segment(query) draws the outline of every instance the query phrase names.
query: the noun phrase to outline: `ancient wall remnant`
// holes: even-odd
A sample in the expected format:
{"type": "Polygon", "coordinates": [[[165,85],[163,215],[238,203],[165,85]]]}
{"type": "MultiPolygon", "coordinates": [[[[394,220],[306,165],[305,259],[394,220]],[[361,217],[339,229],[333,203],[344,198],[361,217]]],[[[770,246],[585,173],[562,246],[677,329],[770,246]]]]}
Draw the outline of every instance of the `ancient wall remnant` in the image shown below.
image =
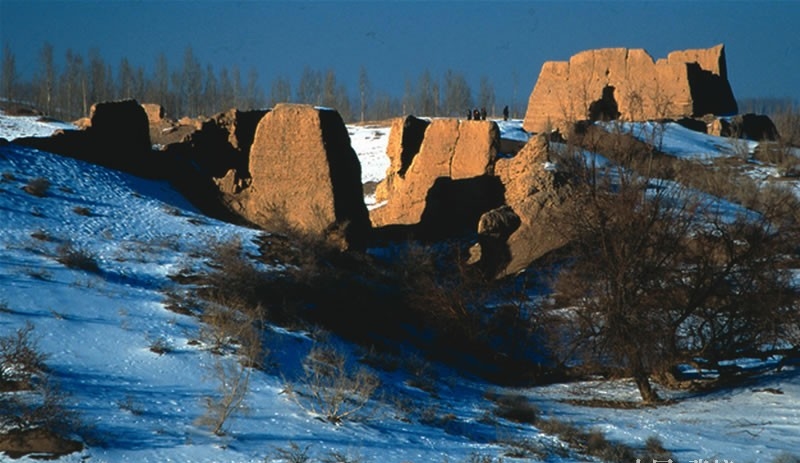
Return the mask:
{"type": "Polygon", "coordinates": [[[666,58],[655,61],[644,49],[612,48],[583,51],[573,56],[567,61],[552,61],[544,63],[530,98],[523,126],[529,132],[542,132],[551,129],[564,130],[569,123],[581,120],[603,120],[618,119],[638,121],[669,118],[696,117],[708,114],[724,115],[737,113],[737,105],[727,77],[724,45],[707,48],[670,52],[666,58]]]}
{"type": "Polygon", "coordinates": [[[341,233],[343,247],[364,246],[370,230],[369,216],[363,198],[360,163],[351,145],[346,127],[339,113],[334,110],[296,104],[279,104],[259,121],[250,151],[249,169],[252,180],[247,192],[248,198],[243,213],[251,222],[268,227],[273,220],[283,220],[302,231],[329,236],[332,232],[341,233]]]}
{"type": "Polygon", "coordinates": [[[379,198],[387,200],[386,204],[369,212],[374,227],[397,225],[416,227],[415,235],[431,237],[466,229],[473,230],[481,214],[500,205],[502,201],[502,187],[492,172],[499,145],[499,127],[493,121],[465,121],[454,119],[435,119],[429,122],[410,117],[395,121],[387,150],[391,163],[384,181],[378,186],[379,198]]]}

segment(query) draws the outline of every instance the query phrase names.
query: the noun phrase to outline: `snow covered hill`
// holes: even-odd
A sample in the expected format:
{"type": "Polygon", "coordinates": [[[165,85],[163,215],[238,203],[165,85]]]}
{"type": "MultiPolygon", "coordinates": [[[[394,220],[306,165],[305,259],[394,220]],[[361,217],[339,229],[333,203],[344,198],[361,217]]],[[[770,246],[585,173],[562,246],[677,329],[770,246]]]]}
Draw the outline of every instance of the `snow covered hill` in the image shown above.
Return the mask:
{"type": "MultiPolygon", "coordinates": [[[[609,438],[640,448],[648,437],[657,436],[679,461],[715,460],[769,462],[784,452],[800,453],[800,373],[792,366],[747,387],[701,395],[661,391],[664,396],[679,399],[674,405],[641,409],[602,409],[573,405],[564,400],[579,398],[627,399],[636,396],[636,388],[627,381],[562,384],[526,389],[502,389],[462,376],[441,366],[431,365],[435,394],[411,386],[406,371],[379,372],[382,385],[366,419],[333,425],[310,414],[286,395],[286,379],[314,344],[310,334],[276,328],[267,336],[271,368],[253,373],[245,404],[250,412],[231,416],[226,436],[219,437],[194,423],[204,413],[204,399],[215,394],[217,385],[207,376],[216,356],[192,342],[201,327],[195,318],[166,310],[165,294],[173,284],[169,277],[185,267],[202,266],[203,252],[212,243],[239,239],[250,254],[259,252],[254,241],[261,233],[204,217],[168,185],[11,144],[0,149],[0,337],[31,324],[52,376],[67,394],[67,406],[76,410],[92,438],[84,451],[59,458],[63,462],[278,462],[294,444],[317,460],[398,463],[404,462],[583,461],[587,458],[533,427],[496,416],[490,393],[526,396],[545,416],[606,432],[609,438]],[[69,268],[56,259],[69,247],[95,260],[97,272],[69,268]],[[35,178],[50,182],[43,196],[34,196],[23,189],[35,178]],[[520,455],[522,444],[538,450],[519,460],[509,454],[520,455]]],[[[364,181],[380,181],[388,164],[384,154],[390,127],[350,126],[351,141],[362,162],[364,181]]],[[[45,135],[62,126],[0,115],[0,137],[10,139],[25,135],[45,135]]],[[[364,354],[352,346],[335,340],[353,359],[364,354]]],[[[687,142],[676,133],[675,150],[687,142]]],[[[519,127],[509,122],[507,129],[520,133],[519,127]]]]}

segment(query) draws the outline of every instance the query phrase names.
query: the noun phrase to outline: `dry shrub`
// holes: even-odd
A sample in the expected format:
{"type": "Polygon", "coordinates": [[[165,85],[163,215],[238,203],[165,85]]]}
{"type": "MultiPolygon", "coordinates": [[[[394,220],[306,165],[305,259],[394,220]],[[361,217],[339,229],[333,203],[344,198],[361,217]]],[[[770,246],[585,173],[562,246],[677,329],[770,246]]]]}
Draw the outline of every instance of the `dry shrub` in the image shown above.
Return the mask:
{"type": "Polygon", "coordinates": [[[149,341],[149,350],[154,353],[161,355],[172,352],[173,348],[172,344],[163,336],[159,336],[154,338],[149,341]]]}
{"type": "Polygon", "coordinates": [[[67,396],[48,375],[44,362],[47,356],[39,351],[36,341],[32,334],[34,325],[26,324],[26,326],[9,335],[0,338],[0,390],[27,391],[23,393],[0,394],[0,426],[6,433],[0,436],[0,453],[11,451],[21,456],[33,453],[54,453],[65,454],[81,449],[82,445],[73,441],[65,441],[57,437],[72,434],[82,427],[78,414],[67,407],[67,396]],[[61,451],[55,448],[40,448],[45,442],[30,438],[34,435],[43,436],[47,434],[47,442],[52,443],[58,440],[69,443],[61,451]]]}
{"type": "Polygon", "coordinates": [[[776,456],[772,461],[772,463],[800,463],[800,456],[795,455],[787,452],[783,452],[776,456]]]}
{"type": "Polygon", "coordinates": [[[554,435],[574,449],[584,454],[598,458],[602,461],[610,463],[623,463],[637,461],[651,461],[651,458],[674,458],[663,446],[657,437],[651,437],[647,440],[645,449],[639,451],[619,442],[609,441],[601,431],[596,429],[587,431],[583,430],[571,423],[554,418],[537,420],[536,425],[539,430],[546,434],[554,435]]]}
{"type": "Polygon", "coordinates": [[[483,357],[487,354],[491,357],[493,352],[481,311],[487,297],[489,284],[477,269],[466,264],[466,258],[461,252],[459,243],[447,243],[447,246],[410,246],[397,256],[392,264],[391,272],[400,289],[402,295],[403,311],[407,312],[410,323],[416,324],[433,335],[443,352],[449,349],[466,350],[471,354],[483,357]]]}
{"type": "Polygon", "coordinates": [[[408,385],[414,387],[432,394],[436,394],[437,384],[437,375],[435,370],[427,360],[419,355],[413,354],[406,356],[403,360],[403,365],[406,370],[412,376],[407,381],[408,385]]]}
{"type": "Polygon", "coordinates": [[[48,356],[39,350],[37,339],[33,335],[34,326],[28,321],[25,326],[8,335],[0,337],[0,390],[25,390],[33,387],[32,378],[44,371],[46,360],[48,356]]]}
{"type": "Polygon", "coordinates": [[[91,252],[84,248],[75,246],[72,242],[67,241],[59,245],[56,250],[56,260],[67,267],[73,269],[86,271],[92,273],[99,273],[100,269],[95,256],[91,252]]]}
{"type": "Polygon", "coordinates": [[[366,461],[364,457],[356,452],[357,453],[344,452],[336,450],[331,450],[325,455],[320,458],[321,463],[363,463],[366,461]]]}
{"type": "Polygon", "coordinates": [[[284,448],[275,448],[275,458],[287,463],[309,463],[312,459],[309,453],[310,445],[303,447],[294,442],[289,442],[288,447],[284,448]]]}
{"type": "Polygon", "coordinates": [[[358,417],[364,418],[362,412],[380,385],[380,379],[366,368],[351,368],[342,352],[329,345],[316,345],[311,350],[303,362],[304,375],[295,383],[288,384],[286,389],[290,396],[305,410],[334,424],[339,424],[346,420],[358,417]]]}
{"type": "MultiPolygon", "coordinates": [[[[294,301],[311,297],[313,289],[302,288],[287,275],[286,271],[274,270],[261,270],[252,262],[255,258],[245,254],[240,240],[237,238],[227,242],[209,242],[203,252],[207,260],[206,265],[208,270],[197,273],[187,272],[173,278],[183,283],[192,283],[198,301],[204,301],[212,307],[223,306],[247,314],[250,318],[272,322],[285,326],[299,324],[294,301]]],[[[190,306],[186,304],[176,304],[186,308],[190,306]]],[[[191,300],[186,302],[192,304],[196,302],[191,300]]]]}
{"type": "Polygon", "coordinates": [[[515,459],[521,459],[525,461],[548,461],[550,456],[554,453],[558,453],[560,449],[549,449],[544,443],[531,439],[524,438],[520,439],[504,438],[497,441],[506,449],[503,456],[515,459]]]}
{"type": "Polygon", "coordinates": [[[176,288],[168,288],[164,290],[164,308],[177,314],[190,316],[197,315],[199,309],[202,305],[201,301],[194,297],[193,291],[187,290],[183,290],[176,288]]]}
{"type": "Polygon", "coordinates": [[[495,403],[495,415],[513,422],[528,424],[536,424],[538,420],[540,412],[538,408],[529,401],[527,397],[517,394],[504,394],[490,397],[495,403]]]}
{"type": "Polygon", "coordinates": [[[9,428],[22,429],[45,429],[62,434],[69,434],[81,428],[79,415],[67,406],[68,396],[56,383],[47,376],[43,375],[38,377],[34,384],[30,394],[5,394],[0,397],[0,425],[4,425],[9,428]]]}
{"type": "Polygon", "coordinates": [[[47,231],[40,229],[36,230],[30,234],[31,238],[32,238],[39,241],[52,241],[53,238],[50,235],[47,231]]]}
{"type": "Polygon", "coordinates": [[[694,161],[684,161],[678,164],[675,180],[688,187],[747,206],[756,202],[759,194],[759,186],[756,181],[746,176],[741,175],[738,168],[741,164],[732,165],[728,162],[721,161],[710,166],[694,161]]]}
{"type": "Polygon", "coordinates": [[[221,356],[217,356],[208,372],[208,378],[216,382],[217,386],[216,394],[205,397],[204,402],[205,409],[204,414],[195,422],[201,426],[206,427],[216,435],[224,435],[226,426],[233,415],[237,413],[247,413],[247,408],[244,403],[249,390],[249,384],[252,368],[244,364],[240,359],[221,356]]]}
{"type": "Polygon", "coordinates": [[[221,305],[213,309],[214,314],[203,313],[205,323],[201,331],[201,339],[208,345],[210,344],[215,355],[213,363],[208,367],[206,378],[217,384],[216,393],[204,398],[205,412],[197,421],[198,425],[208,427],[215,435],[224,435],[226,425],[234,414],[247,412],[245,400],[249,390],[250,378],[253,368],[263,368],[265,352],[261,339],[263,327],[262,321],[253,317],[257,312],[240,312],[221,305]]]}
{"type": "Polygon", "coordinates": [[[649,461],[654,460],[664,461],[668,460],[677,461],[670,451],[665,448],[662,440],[656,436],[650,436],[645,440],[644,461],[649,461]]]}
{"type": "Polygon", "coordinates": [[[389,372],[396,371],[401,366],[401,360],[399,356],[379,350],[373,344],[367,349],[365,349],[360,359],[360,362],[374,368],[389,372]]]}
{"type": "Polygon", "coordinates": [[[42,177],[38,177],[30,180],[23,188],[24,191],[34,196],[39,197],[45,197],[51,185],[50,181],[47,179],[42,177]]]}
{"type": "Polygon", "coordinates": [[[3,106],[3,111],[9,116],[42,116],[42,113],[36,109],[22,104],[16,103],[5,103],[3,106]]]}
{"type": "Polygon", "coordinates": [[[777,129],[782,143],[789,146],[800,147],[800,107],[788,101],[779,109],[771,114],[771,118],[777,129]]]}
{"type": "Polygon", "coordinates": [[[77,206],[72,209],[75,214],[87,217],[91,216],[92,214],[91,210],[89,208],[81,206],[77,206]]]}

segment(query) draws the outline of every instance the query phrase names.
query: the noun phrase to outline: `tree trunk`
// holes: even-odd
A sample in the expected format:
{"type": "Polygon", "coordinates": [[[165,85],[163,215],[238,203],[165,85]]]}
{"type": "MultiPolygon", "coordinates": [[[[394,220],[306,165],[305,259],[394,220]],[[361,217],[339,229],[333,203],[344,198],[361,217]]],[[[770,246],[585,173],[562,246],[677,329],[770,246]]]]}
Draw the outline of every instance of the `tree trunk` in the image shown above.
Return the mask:
{"type": "Polygon", "coordinates": [[[633,376],[635,382],[637,386],[643,401],[646,404],[650,404],[659,402],[662,400],[653,388],[647,374],[642,372],[635,372],[633,376]]]}

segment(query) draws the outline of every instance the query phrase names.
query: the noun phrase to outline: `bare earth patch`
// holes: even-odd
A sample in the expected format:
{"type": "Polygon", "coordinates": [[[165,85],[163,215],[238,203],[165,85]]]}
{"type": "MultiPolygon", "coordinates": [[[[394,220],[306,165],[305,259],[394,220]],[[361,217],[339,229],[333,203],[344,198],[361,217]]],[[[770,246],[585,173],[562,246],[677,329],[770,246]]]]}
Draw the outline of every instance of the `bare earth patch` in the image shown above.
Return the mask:
{"type": "Polygon", "coordinates": [[[31,430],[15,430],[6,434],[0,435],[0,453],[14,459],[18,459],[24,456],[28,456],[33,459],[52,460],[71,453],[83,450],[83,444],[79,442],[61,437],[51,431],[44,429],[33,429],[31,430]]]}

